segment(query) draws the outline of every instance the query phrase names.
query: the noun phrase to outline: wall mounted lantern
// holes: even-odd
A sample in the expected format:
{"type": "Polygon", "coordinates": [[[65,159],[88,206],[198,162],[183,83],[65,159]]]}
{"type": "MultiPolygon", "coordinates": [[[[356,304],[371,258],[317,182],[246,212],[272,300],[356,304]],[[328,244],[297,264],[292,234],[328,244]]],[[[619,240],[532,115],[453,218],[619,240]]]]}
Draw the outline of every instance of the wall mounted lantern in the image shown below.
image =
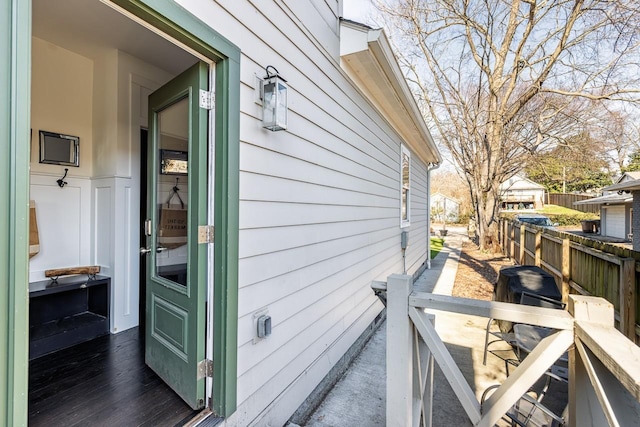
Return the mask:
{"type": "Polygon", "coordinates": [[[286,130],[287,126],[287,87],[286,80],[281,77],[276,69],[272,66],[267,66],[265,70],[267,74],[263,79],[262,84],[263,118],[263,127],[272,131],[286,130]]]}

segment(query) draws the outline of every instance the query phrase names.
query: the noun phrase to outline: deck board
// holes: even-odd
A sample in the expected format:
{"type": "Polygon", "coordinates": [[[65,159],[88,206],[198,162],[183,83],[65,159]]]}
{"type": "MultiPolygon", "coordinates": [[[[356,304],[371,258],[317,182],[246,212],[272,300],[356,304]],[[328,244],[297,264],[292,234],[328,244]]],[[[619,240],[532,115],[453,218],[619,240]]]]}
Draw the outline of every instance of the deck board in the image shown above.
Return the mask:
{"type": "Polygon", "coordinates": [[[153,426],[164,425],[169,426],[182,425],[198,413],[181,400],[153,371],[144,364],[144,337],[137,327],[119,334],[105,336],[32,360],[29,369],[29,426],[87,426],[153,426]]]}

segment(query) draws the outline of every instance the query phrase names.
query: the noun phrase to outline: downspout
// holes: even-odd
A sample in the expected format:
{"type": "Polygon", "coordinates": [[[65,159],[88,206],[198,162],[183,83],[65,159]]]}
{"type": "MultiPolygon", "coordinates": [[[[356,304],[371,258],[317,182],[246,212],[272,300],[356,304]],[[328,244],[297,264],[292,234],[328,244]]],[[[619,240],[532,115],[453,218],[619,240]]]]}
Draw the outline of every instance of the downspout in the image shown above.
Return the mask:
{"type": "Polygon", "coordinates": [[[431,269],[431,238],[430,240],[431,234],[431,185],[431,171],[432,171],[440,167],[441,163],[430,164],[427,168],[427,269],[431,269]]]}

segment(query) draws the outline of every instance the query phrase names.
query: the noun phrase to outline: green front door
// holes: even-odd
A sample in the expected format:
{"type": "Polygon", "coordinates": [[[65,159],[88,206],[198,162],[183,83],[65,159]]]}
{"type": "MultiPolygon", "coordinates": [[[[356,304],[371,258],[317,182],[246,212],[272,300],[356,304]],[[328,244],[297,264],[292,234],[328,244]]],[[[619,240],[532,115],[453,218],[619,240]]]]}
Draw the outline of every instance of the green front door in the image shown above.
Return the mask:
{"type": "Polygon", "coordinates": [[[149,96],[148,193],[148,210],[150,218],[146,226],[147,241],[146,254],[148,258],[146,280],[146,331],[145,354],[146,363],[194,409],[204,407],[205,381],[199,373],[198,365],[205,357],[206,261],[207,245],[198,243],[198,227],[207,223],[207,158],[208,110],[200,108],[200,91],[208,89],[208,65],[199,62],[149,96]]]}

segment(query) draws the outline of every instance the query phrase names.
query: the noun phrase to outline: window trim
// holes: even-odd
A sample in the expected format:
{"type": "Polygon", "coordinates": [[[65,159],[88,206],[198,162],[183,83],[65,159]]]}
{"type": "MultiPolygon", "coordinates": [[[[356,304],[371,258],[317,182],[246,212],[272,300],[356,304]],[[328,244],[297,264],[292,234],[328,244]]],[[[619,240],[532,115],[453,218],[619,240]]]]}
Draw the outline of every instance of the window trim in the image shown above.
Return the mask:
{"type": "Polygon", "coordinates": [[[411,218],[411,151],[403,144],[401,144],[400,161],[400,227],[402,228],[410,226],[411,218]],[[407,172],[406,199],[404,196],[405,189],[404,178],[404,161],[405,155],[408,160],[407,167],[408,171],[407,172]],[[406,212],[406,216],[402,214],[406,212]]]}

